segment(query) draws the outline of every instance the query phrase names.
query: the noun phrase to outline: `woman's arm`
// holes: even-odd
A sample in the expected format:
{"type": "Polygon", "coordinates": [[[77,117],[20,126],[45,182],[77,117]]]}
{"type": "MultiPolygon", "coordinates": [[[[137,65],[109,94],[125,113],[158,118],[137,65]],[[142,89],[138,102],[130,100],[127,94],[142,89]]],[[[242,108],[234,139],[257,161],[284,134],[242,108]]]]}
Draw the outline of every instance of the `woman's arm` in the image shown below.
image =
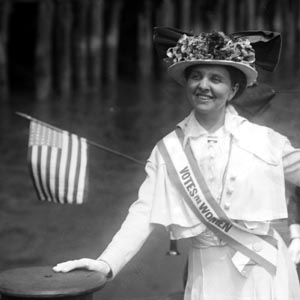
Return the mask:
{"type": "Polygon", "coordinates": [[[300,188],[298,187],[293,188],[294,192],[289,198],[288,205],[288,223],[289,227],[290,239],[289,251],[295,264],[298,264],[300,261],[300,188]]]}
{"type": "Polygon", "coordinates": [[[300,149],[296,149],[291,146],[289,142],[287,142],[284,147],[283,152],[283,162],[285,177],[286,180],[294,185],[294,187],[288,201],[288,221],[290,237],[289,251],[294,262],[297,265],[300,261],[300,187],[300,149]]]}
{"type": "Polygon", "coordinates": [[[283,158],[283,164],[285,180],[290,183],[291,183],[296,186],[300,186],[300,149],[295,148],[288,142],[286,142],[283,149],[283,155],[282,160],[283,158]]]}
{"type": "Polygon", "coordinates": [[[150,223],[150,217],[152,205],[152,200],[156,183],[156,166],[154,163],[148,162],[146,166],[146,171],[147,175],[145,180],[139,190],[139,195],[138,200],[131,205],[129,212],[119,231],[115,235],[110,243],[101,255],[96,259],[87,259],[87,258],[69,261],[61,263],[55,266],[52,270],[59,272],[68,272],[75,269],[82,268],[90,270],[99,271],[110,277],[114,277],[141,248],[153,229],[154,225],[150,223]]]}

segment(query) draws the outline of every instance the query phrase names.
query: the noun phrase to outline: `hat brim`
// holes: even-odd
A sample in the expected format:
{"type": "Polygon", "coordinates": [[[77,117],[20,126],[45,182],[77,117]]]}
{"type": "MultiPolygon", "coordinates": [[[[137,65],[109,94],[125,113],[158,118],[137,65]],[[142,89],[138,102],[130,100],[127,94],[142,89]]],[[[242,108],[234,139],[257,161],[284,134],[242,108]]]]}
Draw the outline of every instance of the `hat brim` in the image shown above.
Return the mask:
{"type": "Polygon", "coordinates": [[[184,86],[186,82],[185,73],[185,69],[191,66],[196,65],[204,65],[208,64],[211,65],[215,65],[230,66],[238,69],[242,72],[243,72],[246,77],[247,82],[247,86],[250,86],[256,81],[257,77],[257,71],[253,68],[252,67],[242,63],[230,61],[222,60],[194,60],[190,61],[184,61],[176,63],[168,67],[168,73],[170,76],[172,78],[180,84],[184,86]]]}

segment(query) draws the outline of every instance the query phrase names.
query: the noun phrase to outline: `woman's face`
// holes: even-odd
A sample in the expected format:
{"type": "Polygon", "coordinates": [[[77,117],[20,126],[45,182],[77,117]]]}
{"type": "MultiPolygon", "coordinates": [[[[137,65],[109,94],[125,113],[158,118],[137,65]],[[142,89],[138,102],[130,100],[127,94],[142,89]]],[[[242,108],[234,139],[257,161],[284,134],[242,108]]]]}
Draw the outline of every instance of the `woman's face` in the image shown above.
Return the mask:
{"type": "Polygon", "coordinates": [[[201,115],[206,114],[225,114],[226,103],[232,99],[238,90],[238,85],[232,86],[230,74],[226,67],[214,65],[195,65],[189,72],[187,76],[186,87],[186,92],[187,98],[196,112],[201,115]]]}

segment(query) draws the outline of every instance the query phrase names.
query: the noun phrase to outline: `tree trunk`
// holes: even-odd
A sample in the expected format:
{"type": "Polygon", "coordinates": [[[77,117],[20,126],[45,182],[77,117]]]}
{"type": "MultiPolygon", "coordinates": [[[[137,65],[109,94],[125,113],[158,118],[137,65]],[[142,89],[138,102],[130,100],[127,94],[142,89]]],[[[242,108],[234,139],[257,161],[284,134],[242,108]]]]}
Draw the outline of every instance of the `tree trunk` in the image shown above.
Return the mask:
{"type": "Polygon", "coordinates": [[[195,6],[193,12],[193,18],[194,22],[193,27],[193,32],[197,34],[198,34],[206,29],[204,29],[204,25],[202,22],[203,17],[201,16],[205,14],[205,12],[202,12],[201,3],[201,1],[196,1],[195,6]]]}
{"type": "Polygon", "coordinates": [[[164,26],[175,27],[175,9],[173,0],[163,0],[157,12],[157,18],[156,16],[158,26],[164,26]]]}
{"type": "Polygon", "coordinates": [[[234,32],[234,28],[235,14],[235,0],[229,0],[227,4],[227,20],[226,33],[229,34],[233,32],[234,32]]]}
{"type": "Polygon", "coordinates": [[[36,62],[36,97],[41,100],[47,98],[50,94],[52,87],[52,66],[51,68],[52,60],[52,38],[53,4],[53,0],[45,0],[39,2],[38,16],[37,35],[36,54],[35,52],[36,62]]]}
{"type": "Polygon", "coordinates": [[[284,42],[282,46],[283,61],[286,68],[287,67],[288,67],[287,63],[288,63],[287,57],[288,58],[292,57],[292,48],[291,50],[292,44],[291,38],[293,30],[290,21],[291,19],[289,10],[289,6],[287,2],[283,0],[279,0],[279,5],[278,10],[279,8],[280,15],[282,22],[282,27],[280,31],[282,35],[284,42]]]}
{"type": "Polygon", "coordinates": [[[113,4],[112,13],[110,18],[110,22],[107,37],[107,77],[108,81],[112,82],[116,80],[117,79],[118,63],[118,48],[119,44],[120,26],[120,21],[121,13],[123,2],[122,0],[115,0],[113,4]]]}
{"type": "Polygon", "coordinates": [[[248,0],[247,2],[248,16],[248,20],[247,29],[251,30],[255,29],[256,25],[255,27],[255,10],[256,2],[258,1],[248,0]]]}
{"type": "Polygon", "coordinates": [[[294,1],[293,4],[292,8],[293,16],[293,20],[294,36],[293,35],[294,43],[294,52],[293,57],[295,57],[295,62],[294,67],[295,67],[297,72],[300,73],[299,71],[300,61],[300,5],[299,1],[294,1]]]}
{"type": "Polygon", "coordinates": [[[273,25],[274,23],[274,30],[280,32],[282,31],[282,20],[280,10],[281,9],[280,6],[280,1],[282,0],[273,0],[274,2],[275,11],[273,25]]]}
{"type": "Polygon", "coordinates": [[[88,1],[84,0],[72,0],[74,11],[73,9],[74,14],[73,29],[73,59],[74,73],[73,71],[74,79],[74,84],[75,88],[79,91],[85,91],[87,88],[87,27],[87,19],[88,5],[88,1]]]}
{"type": "Polygon", "coordinates": [[[56,28],[55,33],[56,45],[55,49],[56,55],[55,54],[56,70],[56,76],[57,80],[56,84],[59,92],[63,95],[68,95],[70,92],[72,87],[71,56],[71,37],[72,15],[72,8],[70,0],[57,0],[57,6],[56,23],[55,21],[56,28]]]}
{"type": "Polygon", "coordinates": [[[258,29],[265,28],[269,28],[271,27],[266,27],[265,23],[268,23],[268,18],[265,14],[267,4],[266,0],[262,0],[257,3],[256,4],[257,8],[256,19],[255,21],[257,30],[258,29]]]}
{"type": "Polygon", "coordinates": [[[11,5],[10,0],[5,0],[0,2],[0,96],[2,101],[6,101],[8,99],[9,89],[8,70],[7,66],[8,62],[7,51],[7,43],[8,27],[8,23],[10,12],[11,5]]]}
{"type": "Polygon", "coordinates": [[[247,20],[247,8],[244,3],[245,2],[238,1],[237,4],[239,13],[238,17],[237,24],[238,31],[245,30],[246,28],[247,20]]]}
{"type": "Polygon", "coordinates": [[[190,31],[191,29],[191,0],[183,0],[185,1],[181,1],[181,29],[184,30],[190,31]]]}
{"type": "Polygon", "coordinates": [[[223,31],[223,23],[224,5],[224,0],[219,0],[216,5],[215,7],[214,14],[211,18],[211,29],[217,31],[223,31]]]}
{"type": "Polygon", "coordinates": [[[275,20],[274,20],[276,12],[276,0],[272,1],[269,1],[265,0],[266,2],[266,4],[264,8],[264,12],[263,19],[265,24],[265,28],[270,28],[270,30],[274,30],[274,24],[275,20]]]}
{"type": "Polygon", "coordinates": [[[97,90],[101,87],[101,81],[103,54],[103,50],[104,28],[104,0],[90,0],[89,13],[89,31],[88,40],[89,74],[89,82],[92,89],[97,90]]]}
{"type": "Polygon", "coordinates": [[[145,6],[143,11],[139,13],[138,24],[138,29],[139,56],[138,60],[139,68],[139,72],[144,78],[149,77],[152,73],[153,60],[152,45],[152,4],[151,0],[145,0],[145,6]]]}

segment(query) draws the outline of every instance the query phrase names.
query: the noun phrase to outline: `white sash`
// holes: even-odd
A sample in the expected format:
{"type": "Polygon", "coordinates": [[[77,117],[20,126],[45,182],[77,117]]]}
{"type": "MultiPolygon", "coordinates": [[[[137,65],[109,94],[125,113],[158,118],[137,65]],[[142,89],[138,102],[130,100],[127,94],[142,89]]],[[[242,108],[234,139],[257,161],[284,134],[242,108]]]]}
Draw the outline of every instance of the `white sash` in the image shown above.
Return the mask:
{"type": "Polygon", "coordinates": [[[277,241],[271,235],[256,235],[239,226],[227,217],[226,214],[214,198],[208,188],[201,172],[194,157],[189,144],[183,150],[183,134],[181,129],[177,128],[157,144],[159,150],[167,166],[168,172],[172,181],[181,193],[189,206],[192,210],[199,218],[203,224],[237,251],[233,257],[232,261],[240,272],[245,275],[246,270],[245,267],[252,261],[264,267],[270,274],[275,275],[277,262],[277,241]]]}

